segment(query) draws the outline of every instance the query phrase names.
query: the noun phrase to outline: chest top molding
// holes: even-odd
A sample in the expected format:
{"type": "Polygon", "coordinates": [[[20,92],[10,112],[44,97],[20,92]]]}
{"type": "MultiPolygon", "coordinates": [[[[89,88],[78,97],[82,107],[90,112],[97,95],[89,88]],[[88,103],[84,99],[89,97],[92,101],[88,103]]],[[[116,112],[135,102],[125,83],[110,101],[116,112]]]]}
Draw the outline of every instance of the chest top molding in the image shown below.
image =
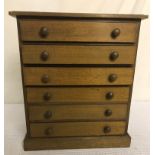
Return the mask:
{"type": "Polygon", "coordinates": [[[88,18],[92,19],[90,18],[101,19],[128,19],[139,20],[148,18],[148,15],[136,14],[101,14],[85,13],[64,13],[60,12],[62,13],[54,12],[29,12],[25,11],[27,12],[21,11],[11,11],[10,10],[9,15],[16,17],[44,17],[61,18],[88,18]]]}

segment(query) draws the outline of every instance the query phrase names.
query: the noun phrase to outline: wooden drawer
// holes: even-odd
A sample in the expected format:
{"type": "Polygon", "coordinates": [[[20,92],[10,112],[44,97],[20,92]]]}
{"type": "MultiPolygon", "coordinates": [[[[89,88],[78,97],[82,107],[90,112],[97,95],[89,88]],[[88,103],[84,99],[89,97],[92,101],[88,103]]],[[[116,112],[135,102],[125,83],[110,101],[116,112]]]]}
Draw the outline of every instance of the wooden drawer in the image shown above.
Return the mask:
{"type": "Polygon", "coordinates": [[[46,122],[57,121],[75,121],[86,120],[84,121],[93,120],[125,120],[127,115],[127,104],[121,104],[119,105],[61,105],[43,106],[30,106],[29,109],[29,117],[30,121],[42,121],[46,122]]]}
{"type": "Polygon", "coordinates": [[[93,45],[95,46],[89,45],[90,46],[82,45],[78,45],[80,46],[74,45],[23,45],[22,48],[22,53],[23,63],[26,64],[134,64],[136,52],[136,46],[99,46],[93,45]]]}
{"type": "Polygon", "coordinates": [[[139,24],[138,22],[108,22],[101,20],[96,21],[90,20],[57,20],[51,19],[53,20],[20,20],[20,24],[21,38],[24,41],[63,41],[92,42],[136,42],[138,34],[139,24]]]}
{"type": "Polygon", "coordinates": [[[48,88],[50,87],[44,88],[32,88],[32,87],[26,89],[27,93],[27,101],[30,105],[31,103],[36,104],[45,104],[49,103],[60,104],[65,103],[69,104],[80,103],[84,104],[95,103],[126,103],[128,102],[129,94],[129,87],[56,87],[48,88]]]}
{"type": "Polygon", "coordinates": [[[122,135],[125,133],[125,129],[126,123],[122,121],[118,122],[74,122],[56,123],[31,123],[30,126],[30,131],[31,137],[54,137],[71,136],[93,136],[112,135],[122,135]]]}
{"type": "Polygon", "coordinates": [[[105,67],[107,68],[101,67],[82,67],[84,68],[78,67],[24,67],[24,81],[25,85],[128,85],[132,84],[134,71],[133,68],[111,68],[105,67]]]}

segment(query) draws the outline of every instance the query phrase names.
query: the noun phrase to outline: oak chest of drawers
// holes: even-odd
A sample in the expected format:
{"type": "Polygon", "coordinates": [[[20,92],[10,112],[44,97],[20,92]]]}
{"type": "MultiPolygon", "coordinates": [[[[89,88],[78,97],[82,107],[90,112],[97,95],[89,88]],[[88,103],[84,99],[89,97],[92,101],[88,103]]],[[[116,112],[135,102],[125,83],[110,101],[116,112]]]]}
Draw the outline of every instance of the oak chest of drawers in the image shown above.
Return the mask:
{"type": "Polygon", "coordinates": [[[127,132],[133,81],[134,77],[136,54],[137,50],[140,25],[141,20],[148,16],[142,15],[116,15],[94,14],[80,14],[58,13],[24,12],[10,12],[10,15],[17,17],[18,30],[19,34],[19,43],[21,62],[21,66],[26,117],[27,133],[24,142],[24,150],[51,149],[88,148],[107,147],[129,147],[131,139],[127,132]]]}

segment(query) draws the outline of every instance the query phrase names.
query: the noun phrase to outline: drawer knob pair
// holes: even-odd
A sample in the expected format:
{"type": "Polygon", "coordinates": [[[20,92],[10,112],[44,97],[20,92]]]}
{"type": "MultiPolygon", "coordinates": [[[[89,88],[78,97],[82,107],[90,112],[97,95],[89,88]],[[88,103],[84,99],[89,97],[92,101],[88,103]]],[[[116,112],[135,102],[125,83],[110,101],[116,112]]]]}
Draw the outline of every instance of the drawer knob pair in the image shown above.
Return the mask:
{"type": "Polygon", "coordinates": [[[111,34],[111,36],[113,39],[117,38],[120,34],[121,32],[119,28],[117,28],[113,30],[111,34]]]}
{"type": "Polygon", "coordinates": [[[40,32],[39,33],[42,38],[46,38],[49,34],[48,28],[46,27],[41,27],[40,32]]]}
{"type": "Polygon", "coordinates": [[[107,126],[106,125],[103,129],[103,132],[106,133],[110,133],[111,131],[111,127],[107,126]]]}
{"type": "Polygon", "coordinates": [[[106,95],[106,99],[110,100],[111,99],[115,96],[114,95],[112,92],[108,92],[106,95]]]}
{"type": "Polygon", "coordinates": [[[108,78],[109,82],[113,82],[117,80],[117,75],[115,74],[110,74],[108,78]]]}
{"type": "Polygon", "coordinates": [[[49,54],[48,52],[44,51],[43,51],[40,56],[41,60],[45,61],[48,60],[49,54]]]}
{"type": "MultiPolygon", "coordinates": [[[[50,127],[46,129],[45,129],[44,133],[46,133],[44,134],[48,136],[51,135],[53,133],[53,129],[50,127]]],[[[111,132],[111,127],[107,126],[106,125],[103,129],[103,132],[106,134],[111,132]]]]}
{"type": "Polygon", "coordinates": [[[113,51],[110,55],[110,57],[109,57],[111,61],[115,61],[119,56],[119,53],[115,51],[113,51]]]}
{"type": "Polygon", "coordinates": [[[44,134],[48,136],[51,135],[53,133],[53,129],[50,127],[46,129],[45,129],[44,133],[46,133],[44,134]]]}
{"type": "Polygon", "coordinates": [[[46,111],[44,114],[44,118],[46,119],[50,119],[52,116],[52,112],[50,111],[46,111]]]}

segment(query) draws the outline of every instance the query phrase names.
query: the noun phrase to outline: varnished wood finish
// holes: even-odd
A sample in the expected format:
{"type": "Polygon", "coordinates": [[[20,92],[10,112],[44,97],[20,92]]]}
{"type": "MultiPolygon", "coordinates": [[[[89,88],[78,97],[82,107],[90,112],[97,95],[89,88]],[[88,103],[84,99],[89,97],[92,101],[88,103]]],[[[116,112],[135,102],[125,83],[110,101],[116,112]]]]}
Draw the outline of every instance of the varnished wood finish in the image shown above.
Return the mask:
{"type": "Polygon", "coordinates": [[[139,24],[135,22],[128,23],[108,22],[99,21],[97,22],[92,21],[66,20],[21,20],[20,23],[21,35],[21,39],[24,41],[63,41],[90,42],[134,42],[136,41],[139,24]],[[117,29],[120,29],[121,32],[119,36],[114,38],[111,36],[113,31],[117,28],[117,29]],[[47,28],[48,33],[47,36],[43,37],[40,34],[41,30],[43,27],[47,28]]]}
{"type": "Polygon", "coordinates": [[[43,106],[30,106],[29,109],[29,117],[30,121],[51,122],[49,121],[73,121],[86,120],[84,121],[91,120],[124,120],[126,119],[127,111],[127,104],[113,105],[107,104],[109,105],[64,105],[56,106],[58,105],[47,106],[41,107],[43,106]],[[48,112],[52,112],[51,113],[50,117],[46,117],[46,114],[48,114],[48,112]],[[111,111],[111,114],[110,112],[108,116],[108,111],[111,111]]]}
{"type": "Polygon", "coordinates": [[[52,101],[55,104],[69,103],[72,104],[83,103],[81,104],[100,103],[118,103],[116,102],[126,103],[128,102],[129,94],[129,88],[127,87],[69,87],[65,87],[39,88],[34,88],[30,87],[32,88],[27,88],[27,100],[29,104],[34,103],[32,104],[37,104],[42,103],[42,105],[51,104],[52,104],[52,101]],[[113,94],[113,98],[111,99],[107,99],[106,95],[110,92],[114,93],[113,94]],[[51,97],[49,100],[45,100],[43,96],[47,93],[49,93],[51,97]]]}
{"type": "Polygon", "coordinates": [[[77,67],[73,68],[63,67],[48,67],[44,68],[34,67],[24,67],[25,85],[72,85],[129,85],[132,83],[133,79],[133,68],[110,68],[98,67],[100,68],[94,67],[82,67],[84,68],[77,67]],[[109,80],[108,79],[111,74],[116,74],[118,78],[113,82],[109,82],[109,80]],[[44,78],[48,78],[47,82],[46,82],[41,79],[46,79],[44,78]]]}
{"type": "Polygon", "coordinates": [[[129,147],[130,145],[131,139],[129,135],[127,134],[128,135],[120,136],[106,136],[88,137],[68,137],[62,138],[57,137],[53,138],[30,138],[27,136],[25,137],[24,144],[24,148],[26,151],[29,150],[35,150],[60,149],[74,149],[95,148],[99,148],[124,147],[129,147]]]}
{"type": "Polygon", "coordinates": [[[74,122],[56,123],[31,123],[30,127],[31,133],[31,137],[56,137],[73,136],[94,136],[113,135],[123,135],[125,131],[125,125],[126,123],[122,121],[119,122],[74,122]],[[108,133],[104,133],[103,128],[109,126],[111,129],[112,130],[108,133]],[[45,131],[50,128],[52,129],[51,133],[47,136],[45,131]]]}
{"type": "Polygon", "coordinates": [[[134,19],[138,20],[148,18],[148,15],[136,14],[103,14],[87,13],[74,13],[58,12],[60,13],[56,12],[32,12],[16,11],[10,11],[9,13],[11,16],[24,17],[22,18],[26,17],[30,17],[30,18],[34,17],[38,18],[36,17],[45,17],[43,18],[49,17],[54,18],[52,17],[61,18],[76,18],[74,19],[79,18],[81,19],[86,18],[92,18],[99,19],[97,18],[108,19],[125,19],[123,20],[131,19],[129,20],[134,19]]]}
{"type": "Polygon", "coordinates": [[[127,15],[89,14],[58,13],[26,12],[9,12],[9,14],[17,17],[19,36],[19,42],[23,84],[25,107],[27,131],[27,135],[24,141],[24,150],[60,149],[109,147],[126,147],[130,145],[131,139],[127,133],[130,106],[135,65],[136,53],[138,42],[138,38],[141,19],[147,18],[147,15],[127,15]]]}
{"type": "Polygon", "coordinates": [[[82,45],[33,45],[26,45],[22,46],[22,53],[23,63],[26,64],[134,64],[135,57],[136,51],[136,46],[115,46],[117,45],[109,46],[105,46],[99,45],[101,46],[93,45],[88,45],[90,46],[82,45]],[[116,58],[116,60],[111,59],[113,52],[117,52],[118,54],[118,58],[116,58]],[[43,53],[45,53],[46,52],[48,54],[46,60],[41,57],[43,53]]]}

